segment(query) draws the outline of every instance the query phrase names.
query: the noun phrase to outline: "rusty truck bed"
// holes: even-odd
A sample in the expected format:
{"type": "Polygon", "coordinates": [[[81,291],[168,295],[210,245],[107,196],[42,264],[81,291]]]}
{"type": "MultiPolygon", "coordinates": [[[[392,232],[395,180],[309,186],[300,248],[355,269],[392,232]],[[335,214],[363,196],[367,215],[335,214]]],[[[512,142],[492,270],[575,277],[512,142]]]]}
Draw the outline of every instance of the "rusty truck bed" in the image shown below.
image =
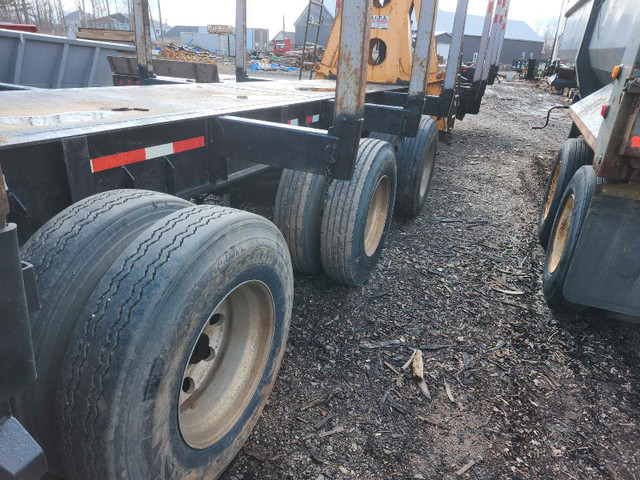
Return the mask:
{"type": "MultiPolygon", "coordinates": [[[[299,81],[295,80],[276,80],[238,83],[232,82],[213,84],[193,84],[92,88],[56,90],[54,94],[48,90],[13,91],[0,93],[0,149],[38,143],[75,136],[189,119],[218,115],[332,99],[335,94],[336,81],[324,80],[299,81]]],[[[396,90],[402,87],[392,85],[370,84],[367,88],[368,93],[396,90]]]]}

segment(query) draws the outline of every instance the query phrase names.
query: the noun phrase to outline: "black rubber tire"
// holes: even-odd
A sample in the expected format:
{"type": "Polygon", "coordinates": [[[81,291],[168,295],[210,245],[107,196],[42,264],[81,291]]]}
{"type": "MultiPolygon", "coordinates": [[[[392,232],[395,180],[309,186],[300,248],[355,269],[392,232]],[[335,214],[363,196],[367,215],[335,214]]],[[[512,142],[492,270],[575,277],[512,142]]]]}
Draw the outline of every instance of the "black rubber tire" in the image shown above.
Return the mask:
{"type": "Polygon", "coordinates": [[[16,415],[45,450],[50,469],[56,471],[54,408],[55,394],[70,336],[85,303],[104,274],[127,246],[150,225],[167,215],[191,205],[188,201],[160,193],[138,190],[114,190],[88,197],[69,207],[47,222],[23,245],[22,258],[34,265],[41,306],[40,310],[31,315],[31,327],[38,378],[15,403],[16,415]]]}
{"type": "Polygon", "coordinates": [[[258,418],[270,392],[282,358],[289,327],[293,295],[293,274],[286,244],[275,226],[262,217],[228,208],[205,205],[190,207],[167,217],[147,229],[122,253],[102,279],[87,303],[73,334],[58,391],[56,407],[61,423],[58,433],[58,443],[66,474],[72,479],[99,480],[167,478],[217,478],[240,449],[258,418]],[[248,281],[260,281],[269,289],[274,307],[274,326],[265,367],[247,405],[231,429],[218,441],[208,448],[190,448],[180,434],[177,403],[182,386],[182,375],[202,327],[217,304],[236,287],[248,281]]]}
{"type": "Polygon", "coordinates": [[[368,138],[361,141],[359,148],[354,175],[350,181],[333,181],[328,189],[321,229],[321,257],[324,270],[331,279],[346,285],[361,285],[365,283],[378,262],[390,225],[395,201],[397,174],[395,157],[392,146],[387,142],[375,139],[368,138]],[[390,193],[384,228],[376,249],[370,256],[366,254],[364,239],[369,206],[379,181],[386,176],[389,180],[390,193]]]}
{"type": "Polygon", "coordinates": [[[294,270],[306,274],[318,274],[322,272],[322,264],[320,252],[320,239],[321,221],[327,187],[326,177],[309,173],[291,170],[285,170],[282,175],[276,197],[274,212],[274,221],[283,235],[288,245],[294,270]]]}
{"type": "Polygon", "coordinates": [[[413,138],[404,138],[397,151],[397,166],[398,176],[397,195],[395,207],[396,214],[412,217],[419,215],[426,201],[434,171],[438,142],[438,131],[437,122],[427,116],[422,116],[417,136],[413,138]],[[426,189],[421,192],[421,183],[425,164],[428,169],[426,181],[426,189]]]}
{"type": "Polygon", "coordinates": [[[230,188],[232,206],[239,205],[245,202],[261,205],[273,205],[283,169],[272,168],[252,176],[247,179],[234,184],[230,188]]]}
{"type": "Polygon", "coordinates": [[[575,310],[582,307],[570,303],[564,298],[563,291],[564,285],[588,208],[595,191],[598,181],[592,166],[582,166],[574,175],[570,183],[566,188],[562,197],[550,236],[551,242],[547,250],[545,260],[542,283],[545,299],[550,307],[560,310],[575,310]],[[550,263],[554,250],[554,243],[556,236],[556,230],[563,227],[560,220],[564,204],[573,196],[573,208],[568,225],[566,236],[566,242],[555,268],[551,273],[550,263]]]}
{"type": "Polygon", "coordinates": [[[402,139],[399,135],[385,134],[383,133],[371,132],[368,137],[369,138],[378,139],[390,143],[394,148],[396,152],[400,146],[402,139]]]}
{"type": "Polygon", "coordinates": [[[575,173],[584,165],[591,165],[593,161],[593,151],[586,143],[583,138],[569,138],[564,143],[557,155],[555,163],[548,180],[539,213],[538,234],[540,245],[545,249],[547,248],[551,232],[555,217],[565,190],[575,173]]]}

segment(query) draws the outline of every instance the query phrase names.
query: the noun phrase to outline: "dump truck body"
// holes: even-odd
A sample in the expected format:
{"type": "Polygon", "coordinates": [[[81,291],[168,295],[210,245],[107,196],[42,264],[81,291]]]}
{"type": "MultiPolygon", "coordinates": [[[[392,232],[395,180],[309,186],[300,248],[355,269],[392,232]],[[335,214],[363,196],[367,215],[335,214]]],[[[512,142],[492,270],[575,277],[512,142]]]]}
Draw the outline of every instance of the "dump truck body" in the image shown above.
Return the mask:
{"type": "Polygon", "coordinates": [[[589,306],[640,317],[640,165],[640,4],[633,0],[606,0],[602,2],[584,0],[569,9],[560,54],[573,61],[577,71],[582,99],[570,107],[569,113],[573,121],[572,138],[565,142],[550,177],[540,217],[539,234],[541,242],[547,249],[543,278],[543,289],[548,302],[554,307],[589,306]],[[549,206],[558,204],[557,210],[548,216],[549,206]],[[547,245],[548,226],[553,219],[553,225],[547,245]]]}
{"type": "Polygon", "coordinates": [[[611,72],[615,66],[621,63],[627,43],[637,25],[635,24],[637,5],[636,0],[607,0],[603,1],[589,0],[579,0],[566,13],[565,22],[557,58],[568,66],[576,68],[580,88],[583,97],[592,93],[611,82],[611,72]]]}

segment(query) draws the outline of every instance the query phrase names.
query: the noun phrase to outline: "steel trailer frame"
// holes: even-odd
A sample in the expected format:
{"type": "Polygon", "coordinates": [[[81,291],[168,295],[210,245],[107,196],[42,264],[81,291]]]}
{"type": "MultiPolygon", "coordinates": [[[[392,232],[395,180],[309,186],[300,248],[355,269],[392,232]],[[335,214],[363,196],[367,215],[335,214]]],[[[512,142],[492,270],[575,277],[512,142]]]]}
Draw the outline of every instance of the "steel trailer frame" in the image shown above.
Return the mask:
{"type": "MultiPolygon", "coordinates": [[[[62,209],[94,193],[119,188],[146,188],[189,198],[216,190],[271,167],[283,167],[319,173],[338,180],[352,178],[359,142],[368,131],[415,137],[424,105],[429,48],[418,42],[410,86],[366,86],[366,73],[370,35],[371,1],[352,0],[343,4],[339,74],[336,82],[305,82],[299,94],[284,99],[272,90],[281,89],[286,82],[259,81],[247,75],[242,33],[236,45],[236,84],[167,85],[155,77],[150,51],[151,47],[148,0],[134,0],[138,73],[142,86],[57,91],[53,94],[36,90],[2,92],[9,108],[12,102],[26,102],[11,119],[25,121],[30,133],[16,134],[21,125],[4,126],[0,134],[0,322],[0,364],[12,366],[0,372],[0,474],[10,478],[40,478],[47,468],[43,451],[11,414],[9,401],[36,378],[28,312],[38,309],[38,297],[32,267],[20,261],[19,246],[40,226],[62,209]],[[160,108],[157,114],[149,113],[142,103],[145,93],[160,97],[169,105],[173,95],[183,92],[198,93],[190,99],[200,107],[170,111],[160,108]],[[97,116],[82,123],[76,117],[88,116],[81,107],[103,95],[115,102],[87,114],[97,116]],[[55,111],[55,103],[66,96],[85,97],[70,110],[55,111]],[[223,107],[203,109],[217,94],[229,100],[223,107]],[[39,115],[28,117],[29,108],[38,110],[39,115]],[[33,124],[52,122],[55,128],[33,124]],[[117,112],[122,118],[107,118],[117,112]]],[[[246,0],[237,0],[237,28],[241,33],[246,27],[246,0]]]]}

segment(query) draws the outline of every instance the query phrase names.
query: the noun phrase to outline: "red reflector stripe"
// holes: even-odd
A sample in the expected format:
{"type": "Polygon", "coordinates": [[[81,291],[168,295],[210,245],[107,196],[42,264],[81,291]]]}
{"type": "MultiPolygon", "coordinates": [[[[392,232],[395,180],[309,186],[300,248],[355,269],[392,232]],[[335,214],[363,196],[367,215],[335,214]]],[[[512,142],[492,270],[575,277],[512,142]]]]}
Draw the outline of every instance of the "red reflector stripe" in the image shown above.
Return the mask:
{"type": "Polygon", "coordinates": [[[91,169],[93,173],[115,168],[156,158],[166,155],[179,153],[204,147],[204,136],[201,136],[166,144],[158,145],[145,148],[111,155],[97,158],[91,160],[91,169]]]}
{"type": "Polygon", "coordinates": [[[634,136],[632,137],[632,141],[631,143],[633,148],[640,148],[640,136],[634,136]]]}
{"type": "Polygon", "coordinates": [[[146,160],[146,156],[145,149],[136,150],[93,159],[91,163],[93,173],[102,171],[126,165],[140,162],[146,160]]]}
{"type": "Polygon", "coordinates": [[[173,144],[174,153],[178,153],[198,148],[204,147],[204,136],[194,138],[181,141],[175,142],[173,144]]]}

